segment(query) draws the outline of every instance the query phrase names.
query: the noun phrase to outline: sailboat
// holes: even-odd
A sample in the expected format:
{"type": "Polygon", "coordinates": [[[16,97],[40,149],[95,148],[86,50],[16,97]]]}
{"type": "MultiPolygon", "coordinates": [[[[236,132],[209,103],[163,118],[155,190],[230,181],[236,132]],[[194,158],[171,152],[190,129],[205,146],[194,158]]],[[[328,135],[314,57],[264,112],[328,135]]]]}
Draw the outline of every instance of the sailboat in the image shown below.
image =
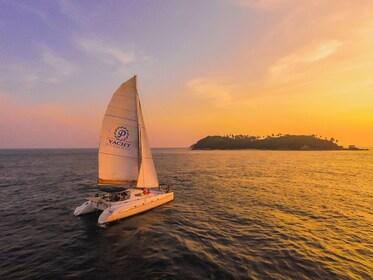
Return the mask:
{"type": "Polygon", "coordinates": [[[104,224],[131,216],[151,209],[174,200],[174,193],[170,191],[169,187],[160,186],[158,180],[148,140],[143,116],[137,86],[137,77],[135,76],[122,84],[113,95],[105,113],[102,124],[98,155],[98,185],[104,193],[88,197],[84,203],[75,209],[74,215],[78,216],[99,210],[103,210],[98,219],[98,224],[104,224]]]}

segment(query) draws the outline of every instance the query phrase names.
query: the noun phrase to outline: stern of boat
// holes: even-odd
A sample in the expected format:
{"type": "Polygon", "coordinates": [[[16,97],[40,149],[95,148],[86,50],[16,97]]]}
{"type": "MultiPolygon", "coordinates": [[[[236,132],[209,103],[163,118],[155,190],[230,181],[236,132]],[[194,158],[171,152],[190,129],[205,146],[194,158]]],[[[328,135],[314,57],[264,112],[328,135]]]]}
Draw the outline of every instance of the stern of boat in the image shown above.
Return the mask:
{"type": "Polygon", "coordinates": [[[98,223],[102,225],[108,223],[115,221],[135,215],[149,210],[169,202],[174,199],[174,192],[163,193],[165,192],[153,192],[152,195],[146,195],[137,197],[135,196],[127,202],[119,203],[115,205],[112,205],[106,209],[102,212],[98,219],[98,223]]]}
{"type": "Polygon", "coordinates": [[[78,216],[91,213],[96,211],[99,210],[104,210],[108,207],[107,206],[99,197],[89,197],[86,202],[79,206],[75,208],[74,215],[77,216],[78,216]]]}
{"type": "Polygon", "coordinates": [[[94,212],[96,209],[95,207],[94,209],[93,203],[90,201],[86,201],[81,205],[75,208],[74,215],[77,216],[94,212]]]}

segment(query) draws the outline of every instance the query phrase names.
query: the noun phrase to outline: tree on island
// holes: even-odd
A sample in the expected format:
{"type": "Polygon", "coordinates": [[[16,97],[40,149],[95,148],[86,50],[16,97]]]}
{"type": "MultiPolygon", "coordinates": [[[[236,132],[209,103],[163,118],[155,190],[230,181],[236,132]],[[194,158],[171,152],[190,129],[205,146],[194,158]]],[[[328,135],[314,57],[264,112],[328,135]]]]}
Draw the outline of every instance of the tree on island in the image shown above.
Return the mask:
{"type": "Polygon", "coordinates": [[[307,135],[294,135],[278,133],[278,135],[272,134],[265,137],[259,136],[241,135],[235,135],[231,134],[224,136],[207,136],[191,146],[192,149],[253,149],[276,150],[339,150],[344,148],[333,142],[339,142],[332,137],[328,141],[327,136],[323,139],[315,134],[307,135]]]}

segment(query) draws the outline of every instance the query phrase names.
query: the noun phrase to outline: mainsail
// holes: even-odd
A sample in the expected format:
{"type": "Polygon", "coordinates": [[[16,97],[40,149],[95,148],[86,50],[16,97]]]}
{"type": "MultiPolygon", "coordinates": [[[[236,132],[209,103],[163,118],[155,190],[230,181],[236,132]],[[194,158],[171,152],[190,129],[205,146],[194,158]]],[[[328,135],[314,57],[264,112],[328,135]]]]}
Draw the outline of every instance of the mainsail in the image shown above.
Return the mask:
{"type": "Polygon", "coordinates": [[[136,76],[122,84],[114,94],[109,104],[103,120],[100,139],[99,152],[99,165],[98,184],[116,186],[135,185],[140,188],[151,188],[158,187],[158,181],[147,137],[137,90],[136,76]]]}

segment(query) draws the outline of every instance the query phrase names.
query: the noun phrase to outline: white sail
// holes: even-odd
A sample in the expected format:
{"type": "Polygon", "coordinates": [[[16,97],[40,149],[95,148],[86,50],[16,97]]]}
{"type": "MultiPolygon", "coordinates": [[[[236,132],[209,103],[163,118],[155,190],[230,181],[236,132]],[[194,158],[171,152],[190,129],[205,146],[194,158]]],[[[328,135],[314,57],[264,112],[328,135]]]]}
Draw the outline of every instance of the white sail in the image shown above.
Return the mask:
{"type": "Polygon", "coordinates": [[[98,185],[136,185],[138,177],[139,167],[139,145],[138,114],[137,109],[138,99],[136,85],[136,77],[133,77],[121,85],[114,94],[107,108],[102,124],[99,148],[99,158],[98,185]]]}
{"type": "Polygon", "coordinates": [[[144,121],[140,104],[139,102],[138,115],[140,131],[140,154],[141,158],[140,163],[140,169],[138,177],[137,186],[139,188],[157,188],[159,185],[155,168],[153,160],[151,151],[148,140],[144,121]]]}

